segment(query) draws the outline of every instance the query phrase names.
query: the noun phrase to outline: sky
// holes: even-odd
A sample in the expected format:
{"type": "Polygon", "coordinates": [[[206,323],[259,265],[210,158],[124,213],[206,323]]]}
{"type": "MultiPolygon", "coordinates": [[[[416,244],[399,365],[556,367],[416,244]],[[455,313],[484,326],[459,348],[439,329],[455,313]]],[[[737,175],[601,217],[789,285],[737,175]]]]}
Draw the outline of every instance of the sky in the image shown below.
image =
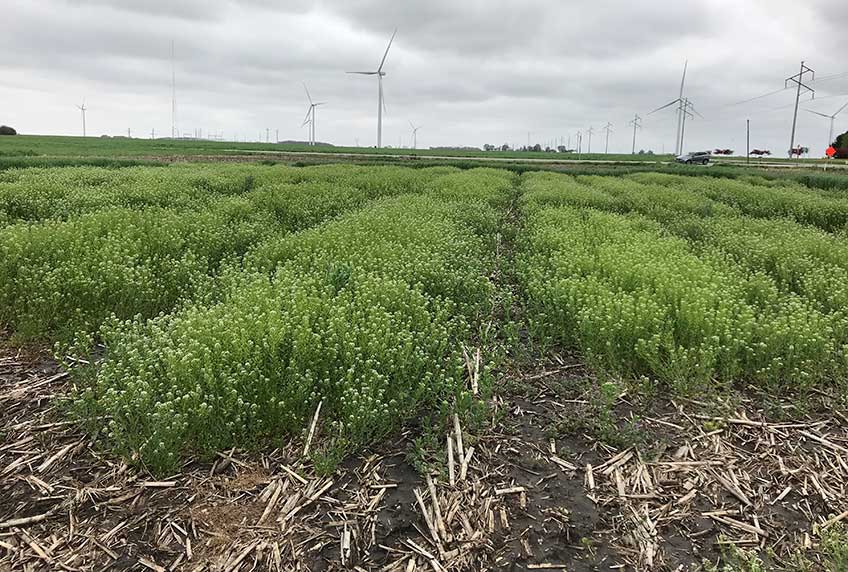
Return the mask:
{"type": "MultiPolygon", "coordinates": [[[[88,135],[169,136],[172,130],[171,41],[174,45],[178,134],[222,135],[226,140],[307,139],[305,81],[314,100],[327,102],[317,110],[316,139],[340,145],[376,145],[377,77],[344,73],[376,70],[394,28],[398,32],[385,62],[383,145],[412,146],[410,122],[419,125],[418,147],[465,146],[570,143],[574,148],[578,131],[583,132],[583,148],[588,151],[588,128],[593,128],[591,151],[605,151],[605,125],[610,124],[608,152],[631,152],[633,129],[628,123],[638,113],[643,119],[635,148],[671,152],[675,146],[676,116],[673,109],[649,112],[677,98],[684,62],[688,60],[685,94],[699,114],[686,124],[686,151],[728,147],[744,154],[747,118],[751,120],[751,146],[783,155],[789,147],[795,92],[784,88],[784,79],[798,73],[802,59],[816,72],[804,81],[817,92],[802,97],[795,142],[821,156],[827,143],[830,120],[804,111],[809,109],[830,115],[848,101],[848,62],[845,58],[848,2],[841,0],[641,0],[546,1],[542,0],[319,0],[296,2],[276,0],[0,0],[4,24],[0,40],[0,120],[22,133],[81,135],[82,123],[78,105],[85,102],[88,135]]],[[[848,130],[848,108],[835,120],[837,134],[848,130]]]]}

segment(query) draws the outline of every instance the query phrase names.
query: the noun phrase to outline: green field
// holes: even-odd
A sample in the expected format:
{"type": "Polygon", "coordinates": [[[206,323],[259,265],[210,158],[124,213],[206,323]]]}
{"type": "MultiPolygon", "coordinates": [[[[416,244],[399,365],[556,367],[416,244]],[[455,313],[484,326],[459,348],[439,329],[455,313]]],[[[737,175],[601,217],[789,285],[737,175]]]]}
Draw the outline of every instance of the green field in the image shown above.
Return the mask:
{"type": "MultiPolygon", "coordinates": [[[[375,155],[386,154],[413,157],[483,157],[497,159],[578,159],[578,154],[565,154],[538,152],[493,151],[450,149],[420,149],[414,150],[405,148],[343,147],[324,145],[309,146],[304,144],[251,143],[184,139],[179,140],[161,139],[131,139],[119,137],[114,138],[18,135],[0,138],[0,157],[44,156],[49,157],[190,157],[287,153],[305,153],[375,155]]],[[[642,161],[657,162],[670,160],[672,155],[588,154],[584,153],[579,156],[581,160],[642,161]]]]}
{"type": "Polygon", "coordinates": [[[11,500],[0,504],[0,549],[14,555],[38,545],[55,549],[74,530],[73,551],[128,524],[137,540],[113,539],[108,552],[86,556],[96,570],[118,561],[179,564],[183,548],[151,554],[135,550],[157,543],[166,518],[194,545],[191,566],[211,570],[226,560],[268,570],[266,552],[243,556],[259,542],[288,542],[295,562],[336,562],[347,529],[388,548],[366,565],[407,569],[420,551],[469,556],[464,569],[529,561],[515,532],[524,529],[532,547],[555,547],[555,552],[536,552],[531,562],[598,570],[617,559],[639,565],[630,536],[656,525],[656,549],[668,566],[691,564],[690,570],[839,570],[846,557],[844,484],[848,382],[848,175],[832,173],[693,166],[581,164],[562,172],[518,162],[495,168],[460,162],[304,164],[301,160],[230,161],[221,157],[120,159],[104,157],[27,157],[47,166],[0,167],[0,467],[0,485],[11,500]],[[705,532],[678,551],[678,540],[702,525],[705,532]],[[9,544],[25,527],[28,540],[18,548],[9,544]]]}
{"type": "Polygon", "coordinates": [[[526,331],[534,351],[571,347],[598,373],[624,380],[652,380],[677,395],[708,394],[748,383],[777,394],[832,388],[843,391],[848,358],[848,194],[791,179],[695,177],[657,173],[603,176],[479,169],[387,167],[182,164],[162,167],[9,169],[0,173],[0,319],[19,340],[58,343],[59,355],[89,360],[93,365],[78,369],[75,415],[109,417],[108,445],[158,471],[172,470],[185,455],[206,454],[235,446],[258,447],[282,433],[297,434],[319,402],[331,428],[323,435],[332,451],[351,451],[397,429],[423,411],[438,416],[470,400],[461,348],[472,343],[499,346],[479,381],[484,393],[493,391],[497,371],[522,352],[519,332],[526,331]]]}

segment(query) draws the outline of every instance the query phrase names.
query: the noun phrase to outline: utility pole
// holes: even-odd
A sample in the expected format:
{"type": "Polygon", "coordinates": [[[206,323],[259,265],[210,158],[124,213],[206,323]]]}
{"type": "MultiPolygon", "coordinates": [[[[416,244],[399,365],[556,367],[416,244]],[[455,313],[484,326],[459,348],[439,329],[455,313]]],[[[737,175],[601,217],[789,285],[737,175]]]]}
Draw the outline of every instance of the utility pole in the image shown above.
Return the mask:
{"type": "Polygon", "coordinates": [[[632,149],[631,154],[635,154],[636,138],[636,133],[637,129],[641,129],[641,122],[642,118],[637,114],[635,114],[633,119],[628,124],[633,126],[633,130],[632,149]]]}
{"type": "Polygon", "coordinates": [[[567,137],[567,149],[570,149],[571,145],[571,138],[570,133],[567,137]]]}
{"type": "Polygon", "coordinates": [[[612,125],[609,121],[604,127],[603,129],[606,133],[605,140],[605,154],[608,154],[608,150],[609,136],[612,131],[612,129],[611,131],[612,125]]]}
{"type": "Polygon", "coordinates": [[[151,139],[155,139],[155,129],[154,127],[151,131],[151,139]]]}
{"type": "Polygon", "coordinates": [[[746,122],[747,131],[746,132],[746,164],[750,164],[750,119],[747,119],[746,122]]]}
{"type": "Polygon", "coordinates": [[[127,129],[128,137],[129,138],[131,138],[131,129],[129,128],[127,129]]]}
{"type": "Polygon", "coordinates": [[[172,78],[172,123],[171,138],[173,139],[177,137],[176,117],[176,99],[175,76],[175,65],[174,46],[174,42],[172,39],[171,46],[171,56],[172,78]]]}
{"type": "Polygon", "coordinates": [[[266,128],[266,142],[267,144],[270,140],[270,129],[268,128],[266,128]]]}
{"type": "Polygon", "coordinates": [[[799,73],[786,79],[785,82],[785,88],[794,82],[797,86],[790,143],[789,156],[792,159],[794,146],[796,130],[798,110],[802,86],[806,91],[812,92],[812,98],[814,100],[815,90],[804,84],[803,85],[804,75],[808,73],[811,74],[811,79],[815,80],[815,71],[805,65],[802,60],[799,73]]]}
{"type": "Polygon", "coordinates": [[[276,129],[275,132],[275,142],[279,142],[279,129],[276,129]]]}
{"type": "Polygon", "coordinates": [[[591,138],[594,132],[593,127],[589,127],[587,131],[588,135],[587,150],[587,154],[591,154],[591,138]]]}

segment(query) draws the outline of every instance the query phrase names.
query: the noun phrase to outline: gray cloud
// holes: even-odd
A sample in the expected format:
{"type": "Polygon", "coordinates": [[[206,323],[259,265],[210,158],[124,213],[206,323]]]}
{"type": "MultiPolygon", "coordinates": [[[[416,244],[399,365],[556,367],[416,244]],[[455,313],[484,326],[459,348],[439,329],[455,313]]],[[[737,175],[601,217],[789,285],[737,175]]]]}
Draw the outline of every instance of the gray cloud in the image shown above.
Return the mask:
{"type": "MultiPolygon", "coordinates": [[[[674,113],[668,110],[647,116],[650,111],[676,97],[684,59],[689,59],[687,93],[702,114],[687,127],[688,147],[744,146],[744,119],[751,118],[755,136],[751,144],[781,152],[788,146],[792,96],[788,90],[743,105],[734,103],[780,88],[804,58],[818,72],[817,99],[803,105],[827,111],[848,101],[848,75],[831,77],[848,69],[839,52],[848,20],[848,5],[822,0],[800,3],[795,0],[703,0],[699,3],[659,0],[627,4],[612,0],[575,3],[434,0],[414,3],[383,0],[318,0],[308,3],[261,0],[149,0],[0,0],[9,23],[0,39],[0,65],[5,73],[0,89],[0,121],[31,133],[78,133],[80,128],[75,103],[85,97],[89,107],[88,122],[90,133],[170,133],[170,42],[175,42],[179,125],[184,133],[199,128],[249,139],[279,128],[281,138],[304,138],[301,121],[306,103],[301,82],[306,81],[315,97],[329,102],[318,118],[318,138],[342,144],[375,144],[376,86],[375,78],[346,75],[346,70],[375,68],[395,26],[399,32],[386,62],[384,143],[409,143],[408,120],[425,125],[419,134],[419,145],[520,143],[530,138],[542,143],[612,121],[611,151],[629,151],[630,136],[626,123],[637,112],[646,118],[639,146],[669,150],[674,140],[674,113]]],[[[815,149],[823,148],[828,125],[811,114],[802,114],[798,141],[815,149]]],[[[848,130],[848,112],[836,126],[848,130]]]]}

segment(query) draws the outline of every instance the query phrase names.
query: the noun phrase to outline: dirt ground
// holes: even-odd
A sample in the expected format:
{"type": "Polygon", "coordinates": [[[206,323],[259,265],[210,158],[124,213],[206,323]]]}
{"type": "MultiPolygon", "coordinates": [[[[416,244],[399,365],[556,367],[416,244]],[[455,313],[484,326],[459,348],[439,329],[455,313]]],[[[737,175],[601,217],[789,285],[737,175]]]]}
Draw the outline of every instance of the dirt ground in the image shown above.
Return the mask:
{"type": "MultiPolygon", "coordinates": [[[[791,556],[801,550],[816,558],[817,532],[848,517],[848,419],[838,413],[802,411],[788,402],[765,413],[744,399],[719,405],[657,398],[646,404],[626,393],[612,396],[610,409],[601,407],[597,380],[577,361],[565,355],[504,379],[486,419],[466,428],[458,417],[440,429],[415,428],[342,463],[332,475],[317,475],[307,453],[309,426],[302,436],[261,453],[226,451],[213,460],[188,462],[178,474],[155,478],[110,453],[62,413],[62,398],[71,392],[70,380],[45,353],[4,344],[0,361],[0,570],[218,570],[397,570],[699,570],[705,561],[716,562],[730,545],[759,551],[776,567],[789,565],[791,556]],[[427,432],[429,447],[419,445],[427,432]]],[[[320,416],[315,439],[320,439],[320,416]]]]}

